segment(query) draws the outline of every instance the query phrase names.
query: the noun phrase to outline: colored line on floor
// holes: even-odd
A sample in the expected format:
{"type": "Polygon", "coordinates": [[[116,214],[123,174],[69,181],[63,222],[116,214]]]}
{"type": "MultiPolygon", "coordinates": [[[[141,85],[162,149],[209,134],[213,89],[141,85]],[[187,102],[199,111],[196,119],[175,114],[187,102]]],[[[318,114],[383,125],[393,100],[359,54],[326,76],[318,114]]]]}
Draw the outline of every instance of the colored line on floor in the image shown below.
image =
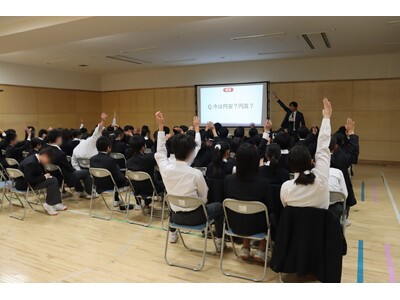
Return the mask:
{"type": "Polygon", "coordinates": [[[400,224],[400,213],[398,208],[394,199],[390,188],[385,176],[384,175],[383,171],[382,173],[382,177],[384,181],[385,186],[390,200],[394,210],[396,216],[399,224],[400,224]]]}
{"type": "Polygon", "coordinates": [[[394,269],[394,267],[390,251],[390,246],[389,244],[385,244],[384,249],[385,247],[385,252],[387,265],[388,269],[389,279],[390,283],[396,283],[396,279],[394,269]]]}
{"type": "Polygon", "coordinates": [[[366,182],[362,181],[361,186],[361,201],[364,202],[365,200],[365,183],[366,182]]]}
{"type": "Polygon", "coordinates": [[[359,240],[358,243],[358,256],[357,275],[357,283],[363,283],[364,281],[364,253],[363,244],[363,240],[359,240]]]}
{"type": "Polygon", "coordinates": [[[373,191],[373,200],[375,204],[377,201],[377,200],[376,185],[374,184],[372,189],[373,189],[372,193],[373,191]]]}

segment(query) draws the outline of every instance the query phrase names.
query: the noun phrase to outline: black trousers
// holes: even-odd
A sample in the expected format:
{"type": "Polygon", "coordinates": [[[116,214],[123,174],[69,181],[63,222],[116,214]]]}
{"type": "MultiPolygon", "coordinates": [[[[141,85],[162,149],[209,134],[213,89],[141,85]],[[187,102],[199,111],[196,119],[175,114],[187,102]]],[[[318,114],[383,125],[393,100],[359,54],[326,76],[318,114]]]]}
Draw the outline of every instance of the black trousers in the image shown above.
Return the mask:
{"type": "MultiPolygon", "coordinates": [[[[206,218],[202,207],[201,207],[189,212],[175,212],[171,210],[171,221],[175,223],[183,225],[194,226],[202,224],[206,222],[206,218]]],[[[223,229],[224,215],[223,211],[222,204],[218,202],[206,204],[206,208],[209,219],[213,219],[215,224],[216,232],[216,238],[222,238],[223,229]]],[[[170,231],[175,231],[174,229],[170,231]]]]}
{"type": "Polygon", "coordinates": [[[58,182],[57,178],[53,177],[52,177],[32,187],[35,191],[36,190],[46,189],[46,194],[47,192],[46,199],[46,203],[52,206],[61,203],[61,196],[58,182]]]}
{"type": "Polygon", "coordinates": [[[89,196],[91,194],[92,186],[92,182],[89,171],[87,170],[77,170],[77,171],[69,173],[65,173],[64,175],[65,181],[69,187],[74,187],[77,192],[81,192],[85,191],[89,196]],[[83,182],[84,186],[82,186],[81,179],[83,182]]]}

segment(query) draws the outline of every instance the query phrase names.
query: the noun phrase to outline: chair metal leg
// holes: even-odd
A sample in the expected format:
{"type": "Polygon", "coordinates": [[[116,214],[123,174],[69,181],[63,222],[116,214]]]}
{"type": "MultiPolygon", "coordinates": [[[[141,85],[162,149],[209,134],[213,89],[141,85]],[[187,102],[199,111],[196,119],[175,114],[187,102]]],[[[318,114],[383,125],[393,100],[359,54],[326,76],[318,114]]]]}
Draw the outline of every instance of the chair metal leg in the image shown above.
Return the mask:
{"type": "MultiPolygon", "coordinates": [[[[268,260],[268,252],[270,245],[270,231],[269,229],[266,238],[265,236],[266,242],[266,249],[265,253],[266,253],[265,261],[264,263],[262,276],[260,277],[255,278],[241,275],[229,272],[226,271],[223,267],[223,255],[224,251],[223,246],[221,250],[220,263],[220,269],[221,271],[225,276],[238,278],[252,281],[257,282],[263,281],[266,277],[267,268],[268,260]]],[[[233,246],[235,255],[239,257],[236,251],[233,241],[232,236],[230,236],[233,246]]],[[[226,231],[225,230],[225,225],[224,223],[223,232],[223,240],[225,240],[226,231]]]]}
{"type": "Polygon", "coordinates": [[[17,193],[13,192],[11,192],[9,200],[9,215],[12,219],[13,218],[23,221],[26,215],[26,207],[22,201],[21,200],[17,193]],[[19,202],[24,211],[23,217],[21,217],[13,215],[12,211],[12,207],[15,205],[12,203],[12,199],[13,193],[15,196],[15,200],[16,198],[19,202]]]}
{"type": "MultiPolygon", "coordinates": [[[[151,225],[153,217],[153,215],[154,203],[151,207],[150,218],[149,216],[149,221],[150,222],[146,223],[141,222],[133,221],[130,219],[129,218],[129,208],[126,213],[126,219],[128,223],[142,226],[147,227],[151,225]]],[[[131,193],[129,193],[129,194],[127,197],[127,207],[130,208],[129,207],[131,203],[131,193]]],[[[144,214],[144,207],[142,207],[142,211],[144,214]]],[[[136,200],[136,196],[135,195],[135,200],[136,200]]],[[[153,199],[152,202],[153,204],[153,199]]],[[[138,201],[134,201],[136,202],[138,201]]]]}
{"type": "Polygon", "coordinates": [[[166,237],[166,241],[165,252],[164,257],[167,264],[171,266],[179,267],[195,271],[199,271],[202,270],[205,264],[206,254],[215,254],[215,252],[208,252],[207,250],[207,246],[208,240],[207,238],[208,230],[210,230],[210,225],[207,221],[206,226],[206,230],[204,238],[204,246],[203,250],[191,248],[192,247],[187,246],[185,242],[179,229],[175,229],[177,230],[180,237],[185,248],[191,251],[199,252],[202,253],[202,257],[200,261],[196,266],[192,266],[185,264],[177,262],[173,262],[169,260],[167,254],[168,254],[168,250],[170,227],[168,227],[166,237]]]}
{"type": "Polygon", "coordinates": [[[111,219],[113,214],[113,210],[110,210],[110,209],[105,199],[103,194],[101,192],[99,196],[101,197],[107,208],[111,213],[109,217],[108,218],[99,216],[92,213],[93,202],[94,198],[93,196],[96,188],[92,187],[92,192],[91,196],[90,205],[89,213],[90,217],[95,218],[106,220],[108,220],[107,221],[111,219]]]}

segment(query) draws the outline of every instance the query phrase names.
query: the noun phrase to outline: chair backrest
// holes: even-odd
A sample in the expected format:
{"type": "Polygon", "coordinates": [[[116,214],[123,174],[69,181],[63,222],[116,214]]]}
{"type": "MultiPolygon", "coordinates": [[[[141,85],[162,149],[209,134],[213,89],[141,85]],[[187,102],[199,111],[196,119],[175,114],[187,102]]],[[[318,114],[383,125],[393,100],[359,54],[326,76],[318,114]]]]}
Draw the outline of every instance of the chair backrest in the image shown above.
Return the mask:
{"type": "Polygon", "coordinates": [[[27,151],[23,151],[22,154],[23,158],[26,158],[28,156],[29,152],[27,151]]]}
{"type": "Polygon", "coordinates": [[[67,155],[66,158],[68,162],[71,162],[72,161],[72,157],[67,155]]]}
{"type": "Polygon", "coordinates": [[[333,204],[339,202],[344,202],[346,200],[346,196],[342,193],[340,192],[330,191],[330,204],[333,204]]]}
{"type": "Polygon", "coordinates": [[[54,164],[49,164],[45,166],[45,170],[48,172],[58,172],[62,175],[60,176],[63,176],[63,174],[59,166],[54,164]]]}
{"type": "Polygon", "coordinates": [[[85,169],[89,169],[90,167],[90,159],[84,158],[77,158],[77,161],[80,167],[85,169]]]}
{"type": "Polygon", "coordinates": [[[8,166],[19,166],[19,165],[18,161],[12,158],[5,158],[6,162],[7,162],[8,166]]]}
{"type": "Polygon", "coordinates": [[[126,159],[124,155],[120,153],[114,152],[112,152],[108,155],[111,155],[109,156],[116,160],[124,160],[126,163],[126,159]]]}
{"type": "Polygon", "coordinates": [[[6,151],[3,149],[1,149],[1,153],[4,157],[6,155],[6,151]]]}
{"type": "Polygon", "coordinates": [[[267,207],[262,203],[258,201],[249,201],[239,200],[228,198],[223,201],[223,207],[226,223],[227,221],[228,228],[231,228],[229,218],[229,214],[228,216],[227,209],[228,209],[232,211],[237,214],[246,215],[255,214],[264,212],[265,213],[266,223],[269,229],[270,225],[268,211],[267,207]]]}
{"type": "Polygon", "coordinates": [[[289,173],[289,176],[290,180],[294,179],[294,173],[289,173]]]}
{"type": "Polygon", "coordinates": [[[206,176],[207,171],[207,167],[195,167],[193,168],[197,169],[201,171],[204,177],[206,176]]]}
{"type": "Polygon", "coordinates": [[[89,171],[92,176],[98,178],[112,177],[112,175],[110,171],[106,169],[102,168],[90,168],[89,171]]]}
{"type": "Polygon", "coordinates": [[[11,168],[7,168],[6,170],[9,177],[14,180],[20,178],[20,177],[24,178],[24,174],[18,169],[11,168]]]}
{"type": "Polygon", "coordinates": [[[166,201],[171,204],[179,208],[186,209],[195,209],[201,206],[205,207],[204,206],[204,202],[200,199],[195,197],[183,196],[179,196],[167,194],[166,197],[166,201]]]}
{"type": "Polygon", "coordinates": [[[145,154],[149,154],[153,152],[152,151],[151,148],[145,148],[144,151],[145,154]]]}
{"type": "Polygon", "coordinates": [[[126,174],[126,176],[129,180],[136,181],[143,181],[150,180],[152,183],[152,179],[151,177],[148,173],[140,171],[132,171],[128,170],[126,174]]]}
{"type": "Polygon", "coordinates": [[[232,158],[232,159],[236,157],[236,153],[234,152],[230,152],[230,158],[232,158]]]}

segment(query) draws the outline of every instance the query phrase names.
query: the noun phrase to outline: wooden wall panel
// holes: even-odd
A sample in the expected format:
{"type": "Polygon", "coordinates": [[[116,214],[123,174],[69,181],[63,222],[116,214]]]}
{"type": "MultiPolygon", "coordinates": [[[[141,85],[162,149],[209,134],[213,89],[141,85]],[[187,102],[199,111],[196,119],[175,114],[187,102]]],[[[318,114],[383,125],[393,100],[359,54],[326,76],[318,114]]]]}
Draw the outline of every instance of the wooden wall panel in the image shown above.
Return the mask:
{"type": "Polygon", "coordinates": [[[76,91],[76,112],[83,115],[88,114],[97,113],[101,114],[102,110],[101,93],[97,92],[76,91]]]}
{"type": "Polygon", "coordinates": [[[375,111],[379,110],[388,111],[400,111],[400,79],[388,79],[386,80],[367,80],[353,81],[353,97],[354,105],[353,109],[358,111],[365,110],[375,111]]]}
{"type": "Polygon", "coordinates": [[[6,90],[0,94],[0,101],[1,113],[14,114],[36,114],[38,110],[36,90],[35,88],[22,87],[4,86],[0,86],[0,89],[6,90]]]}
{"type": "Polygon", "coordinates": [[[116,112],[117,124],[119,121],[119,110],[120,112],[119,105],[119,95],[121,95],[117,92],[105,92],[101,94],[101,103],[102,111],[108,114],[108,118],[107,122],[110,124],[112,123],[113,115],[114,115],[114,111],[116,112]]]}
{"type": "Polygon", "coordinates": [[[67,113],[72,114],[76,114],[76,92],[67,90],[47,89],[42,89],[40,88],[36,90],[38,102],[38,113],[42,114],[51,113],[57,113],[57,112],[65,114],[67,113]]]}
{"type": "Polygon", "coordinates": [[[155,110],[157,111],[161,110],[167,112],[171,111],[176,112],[191,112],[193,115],[196,109],[195,104],[195,91],[194,87],[189,87],[185,88],[181,88],[155,89],[155,110]]]}
{"type": "Polygon", "coordinates": [[[149,113],[154,111],[154,90],[139,90],[135,91],[123,91],[119,92],[119,104],[120,104],[119,108],[121,112],[131,112],[135,113],[140,112],[145,112],[149,113]]]}

